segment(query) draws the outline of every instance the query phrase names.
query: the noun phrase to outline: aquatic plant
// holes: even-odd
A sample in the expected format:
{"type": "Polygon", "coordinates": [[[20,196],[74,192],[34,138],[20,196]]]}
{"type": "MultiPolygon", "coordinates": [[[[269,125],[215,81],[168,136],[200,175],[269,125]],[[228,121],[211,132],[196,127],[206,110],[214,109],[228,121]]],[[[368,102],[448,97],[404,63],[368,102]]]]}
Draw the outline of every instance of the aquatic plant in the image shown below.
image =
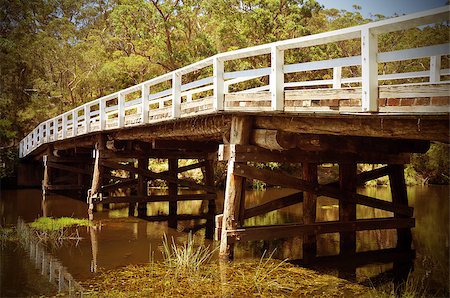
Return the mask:
{"type": "Polygon", "coordinates": [[[75,240],[77,245],[80,238],[77,227],[84,226],[92,226],[91,222],[86,219],[82,219],[67,217],[56,218],[46,217],[41,217],[36,220],[29,225],[36,233],[36,235],[40,241],[49,243],[58,246],[62,245],[65,240],[75,240]]]}
{"type": "Polygon", "coordinates": [[[185,241],[183,245],[179,246],[176,244],[173,236],[170,243],[165,233],[163,239],[163,247],[162,252],[165,262],[168,267],[176,269],[178,271],[187,271],[191,272],[198,271],[201,266],[209,261],[217,248],[212,250],[211,251],[210,246],[206,246],[206,247],[202,245],[196,246],[191,231],[188,235],[187,241],[185,241]]]}

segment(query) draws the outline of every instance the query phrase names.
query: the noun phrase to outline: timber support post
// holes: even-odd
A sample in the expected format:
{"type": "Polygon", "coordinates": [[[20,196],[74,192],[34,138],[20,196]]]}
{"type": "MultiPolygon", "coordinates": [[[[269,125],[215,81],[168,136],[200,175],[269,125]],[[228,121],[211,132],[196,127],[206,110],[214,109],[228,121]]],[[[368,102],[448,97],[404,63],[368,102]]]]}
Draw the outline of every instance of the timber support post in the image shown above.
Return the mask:
{"type": "MultiPolygon", "coordinates": [[[[236,229],[241,215],[241,202],[245,184],[244,186],[245,177],[235,175],[234,172],[236,162],[233,157],[228,160],[224,205],[222,229],[220,248],[220,258],[224,260],[229,260],[233,258],[233,252],[234,244],[228,242],[228,238],[227,231],[236,229]]],[[[230,145],[247,145],[249,142],[252,125],[252,119],[249,117],[240,117],[236,116],[232,118],[230,136],[230,145]]]]}
{"type": "Polygon", "coordinates": [[[102,155],[105,148],[105,141],[104,136],[100,135],[98,140],[95,146],[94,155],[94,165],[92,181],[91,187],[88,193],[88,198],[89,210],[90,216],[94,210],[94,206],[93,199],[102,197],[101,188],[104,176],[104,167],[101,162],[102,155]]]}
{"type": "MultiPolygon", "coordinates": [[[[340,190],[343,192],[347,192],[356,193],[357,171],[357,163],[339,163],[339,172],[340,190]]],[[[356,221],[356,205],[354,202],[350,202],[348,197],[345,196],[344,199],[339,202],[339,221],[342,223],[353,221],[356,221]]],[[[340,255],[349,254],[354,254],[356,251],[356,231],[349,231],[345,232],[340,232],[340,255]]]]}
{"type": "Polygon", "coordinates": [[[48,164],[49,157],[53,155],[53,146],[49,145],[46,152],[46,155],[43,156],[44,171],[44,175],[42,183],[43,199],[44,201],[46,197],[46,196],[48,192],[49,185],[53,184],[53,175],[51,167],[48,164]]]}
{"type": "MultiPolygon", "coordinates": [[[[169,182],[169,213],[168,226],[171,228],[177,228],[177,204],[178,188],[178,184],[173,182],[169,182]]],[[[168,161],[168,166],[169,174],[172,178],[177,179],[178,175],[178,159],[174,158],[169,158],[168,161]]]]}
{"type": "MultiPolygon", "coordinates": [[[[215,198],[213,199],[208,200],[208,204],[207,219],[206,224],[205,237],[208,239],[213,239],[214,237],[215,226],[216,204],[215,198]]],[[[205,185],[212,187],[214,187],[214,161],[212,160],[207,159],[206,161],[205,159],[205,169],[204,173],[205,175],[204,179],[205,181],[205,185]]]]}
{"type": "MultiPolygon", "coordinates": [[[[392,198],[392,202],[399,205],[408,206],[408,201],[406,185],[404,175],[404,165],[389,165],[389,176],[392,198]]],[[[401,228],[397,230],[397,243],[396,248],[403,250],[407,250],[411,249],[412,239],[412,234],[410,228],[401,228]]],[[[410,218],[410,216],[401,215],[395,212],[394,217],[397,218],[410,218]]]]}
{"type": "MultiPolygon", "coordinates": [[[[138,181],[137,188],[138,196],[141,197],[147,197],[148,193],[148,187],[147,180],[143,175],[139,174],[138,175],[138,181]]],[[[147,215],[147,202],[139,202],[138,205],[138,215],[139,217],[143,217],[147,215]]],[[[149,161],[148,158],[141,158],[139,159],[138,160],[138,168],[142,170],[148,170],[149,161]]]]}
{"type": "MultiPolygon", "coordinates": [[[[314,193],[308,192],[303,192],[303,224],[314,224],[316,220],[316,207],[317,197],[314,193]]],[[[316,235],[314,234],[305,234],[303,238],[303,259],[311,259],[316,257],[317,252],[316,235]]],[[[318,184],[317,164],[313,163],[303,163],[303,179],[314,184],[318,184]]]]}

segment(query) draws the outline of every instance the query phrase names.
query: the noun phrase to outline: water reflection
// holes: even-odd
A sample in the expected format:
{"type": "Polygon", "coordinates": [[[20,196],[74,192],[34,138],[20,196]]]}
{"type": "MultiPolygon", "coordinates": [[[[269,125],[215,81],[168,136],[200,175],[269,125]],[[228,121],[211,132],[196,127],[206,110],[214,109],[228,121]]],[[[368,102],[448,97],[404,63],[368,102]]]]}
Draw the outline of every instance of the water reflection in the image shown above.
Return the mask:
{"type": "MultiPolygon", "coordinates": [[[[77,246],[71,245],[55,250],[54,253],[68,269],[76,279],[82,280],[90,277],[100,268],[110,269],[130,264],[140,264],[147,263],[153,250],[156,261],[161,257],[160,250],[163,235],[173,236],[176,241],[182,243],[187,235],[180,231],[199,228],[205,221],[200,220],[179,221],[178,230],[168,228],[166,222],[150,222],[133,217],[128,217],[128,205],[111,204],[111,208],[97,212],[94,216],[96,227],[83,229],[79,232],[84,239],[77,246]]],[[[361,282],[366,282],[369,277],[375,280],[401,268],[410,268],[413,253],[401,254],[390,249],[396,246],[396,230],[357,231],[357,253],[350,263],[347,259],[340,263],[339,259],[333,260],[330,256],[339,254],[339,233],[319,235],[317,239],[318,255],[326,261],[315,261],[316,268],[342,276],[348,275],[361,282]],[[384,255],[374,255],[369,252],[375,250],[384,250],[384,255]],[[392,261],[401,257],[406,257],[404,264],[392,261]],[[369,265],[367,261],[375,262],[377,265],[369,265]],[[322,265],[334,263],[336,267],[322,265]]],[[[449,223],[448,187],[425,186],[408,188],[410,204],[415,207],[416,228],[413,229],[413,245],[417,256],[414,262],[415,272],[424,272],[428,269],[423,265],[431,262],[436,266],[441,266],[443,274],[434,278],[436,284],[442,286],[447,283],[449,260],[449,223]]],[[[62,216],[87,217],[87,208],[85,202],[71,199],[61,196],[50,196],[43,202],[40,190],[2,191],[0,203],[0,217],[3,223],[14,224],[18,216],[29,222],[42,215],[58,217],[62,216]]],[[[278,249],[274,255],[278,258],[302,259],[302,237],[295,237],[286,240],[266,241],[257,241],[236,245],[235,258],[259,258],[264,250],[278,249]]],[[[265,225],[296,222],[302,222],[302,204],[300,203],[273,212],[247,219],[244,225],[265,225]]],[[[271,189],[263,191],[246,191],[246,207],[248,208],[296,192],[289,189],[271,189]]],[[[318,197],[317,221],[338,220],[338,201],[330,198],[318,197]]],[[[357,218],[389,217],[392,213],[358,205],[357,218]]],[[[386,187],[359,189],[360,193],[388,200],[390,199],[390,189],[386,187]]],[[[182,213],[199,214],[204,206],[199,202],[179,202],[178,209],[182,213]]],[[[168,210],[168,203],[150,203],[147,209],[147,216],[166,214],[168,210]]],[[[203,239],[204,229],[198,231],[196,241],[210,243],[203,239]]],[[[13,268],[1,266],[2,278],[13,268]]],[[[223,195],[219,193],[217,208],[222,209],[223,195]]]]}

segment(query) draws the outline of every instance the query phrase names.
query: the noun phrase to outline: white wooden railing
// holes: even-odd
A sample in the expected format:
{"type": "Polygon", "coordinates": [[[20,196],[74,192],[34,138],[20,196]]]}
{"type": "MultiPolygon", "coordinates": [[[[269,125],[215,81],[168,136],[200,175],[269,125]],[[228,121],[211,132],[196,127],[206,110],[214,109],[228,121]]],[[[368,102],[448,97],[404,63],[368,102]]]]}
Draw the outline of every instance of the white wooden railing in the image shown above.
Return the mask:
{"type": "MultiPolygon", "coordinates": [[[[257,94],[263,92],[270,93],[268,104],[257,111],[290,112],[286,109],[285,91],[297,88],[328,88],[332,90],[341,89],[344,85],[355,84],[360,87],[361,106],[357,109],[361,112],[375,112],[379,111],[378,100],[378,88],[388,81],[422,78],[431,83],[448,83],[448,80],[441,80],[441,76],[450,76],[450,69],[441,69],[441,57],[450,54],[449,44],[445,44],[380,53],[378,49],[378,35],[449,20],[449,6],[440,8],[348,28],[222,53],[128,88],[92,101],[41,123],[20,142],[19,156],[24,157],[32,151],[43,144],[94,132],[152,123],[179,118],[224,111],[249,110],[245,105],[237,106],[226,106],[227,96],[257,94]],[[360,41],[361,55],[327,60],[290,64],[285,64],[285,50],[299,49],[355,39],[360,41]],[[378,64],[423,58],[430,58],[429,70],[378,75],[378,64]],[[270,54],[270,67],[225,72],[225,64],[241,59],[270,54]],[[332,79],[285,82],[285,74],[302,73],[327,69],[332,71],[332,79]],[[231,88],[265,77],[268,84],[256,87],[249,87],[230,93],[231,88]],[[361,76],[351,77],[342,77],[342,68],[357,66],[361,68],[361,76]],[[200,71],[209,72],[209,76],[191,82],[183,83],[188,74],[200,71]]],[[[308,112],[321,112],[312,108],[308,112]]]]}

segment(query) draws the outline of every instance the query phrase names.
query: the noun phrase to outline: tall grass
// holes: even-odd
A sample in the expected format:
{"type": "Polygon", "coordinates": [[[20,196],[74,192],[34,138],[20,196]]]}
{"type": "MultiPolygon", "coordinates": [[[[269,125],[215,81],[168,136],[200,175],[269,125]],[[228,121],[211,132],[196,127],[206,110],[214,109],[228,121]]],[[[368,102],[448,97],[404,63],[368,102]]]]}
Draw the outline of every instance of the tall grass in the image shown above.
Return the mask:
{"type": "Polygon", "coordinates": [[[274,261],[272,258],[276,250],[275,248],[266,259],[267,250],[264,251],[262,256],[259,262],[254,275],[254,284],[258,292],[258,293],[262,293],[266,289],[274,286],[279,287],[278,283],[272,279],[275,274],[281,267],[287,260],[287,259],[280,261],[274,261]]]}
{"type": "Polygon", "coordinates": [[[163,239],[163,247],[162,251],[163,257],[165,262],[168,267],[173,268],[179,271],[195,272],[199,270],[201,266],[207,263],[211,258],[214,253],[218,248],[211,250],[209,245],[205,247],[206,246],[200,245],[196,246],[191,232],[190,232],[186,241],[181,246],[177,246],[173,237],[171,237],[170,243],[165,233],[163,239]]]}
{"type": "Polygon", "coordinates": [[[81,238],[76,228],[82,226],[90,226],[91,222],[86,219],[82,219],[67,217],[56,218],[46,217],[41,217],[36,220],[29,225],[34,230],[39,241],[49,243],[56,246],[61,246],[65,240],[75,240],[77,245],[81,238]]]}

